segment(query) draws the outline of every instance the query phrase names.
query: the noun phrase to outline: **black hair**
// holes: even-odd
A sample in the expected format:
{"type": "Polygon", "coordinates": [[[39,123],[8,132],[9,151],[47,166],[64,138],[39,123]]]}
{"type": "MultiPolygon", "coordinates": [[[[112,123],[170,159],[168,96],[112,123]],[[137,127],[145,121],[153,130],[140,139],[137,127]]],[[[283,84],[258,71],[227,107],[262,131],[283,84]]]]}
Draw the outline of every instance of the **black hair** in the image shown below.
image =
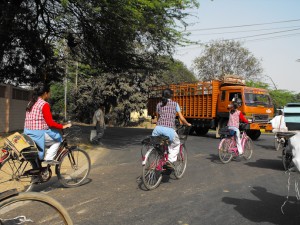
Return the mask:
{"type": "Polygon", "coordinates": [[[171,89],[167,88],[168,89],[164,89],[162,92],[162,106],[165,106],[167,103],[169,98],[170,100],[171,96],[172,98],[173,92],[171,89]]]}
{"type": "Polygon", "coordinates": [[[37,98],[41,96],[46,92],[50,92],[50,85],[49,85],[45,83],[40,83],[34,88],[33,93],[31,99],[26,108],[26,111],[30,112],[33,106],[36,102],[39,99],[37,98]]]}
{"type": "Polygon", "coordinates": [[[230,113],[233,114],[239,106],[240,105],[236,102],[233,102],[232,105],[233,108],[230,110],[230,113]]]}

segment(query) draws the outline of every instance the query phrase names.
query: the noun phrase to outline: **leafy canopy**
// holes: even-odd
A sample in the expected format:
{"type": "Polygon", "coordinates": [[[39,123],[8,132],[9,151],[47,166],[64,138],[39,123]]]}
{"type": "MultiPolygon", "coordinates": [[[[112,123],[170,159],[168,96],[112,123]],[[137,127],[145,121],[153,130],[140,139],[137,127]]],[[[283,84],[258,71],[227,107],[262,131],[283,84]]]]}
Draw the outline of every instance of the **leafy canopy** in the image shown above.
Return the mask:
{"type": "Polygon", "coordinates": [[[155,70],[160,55],[172,54],[175,45],[189,42],[178,30],[178,26],[187,26],[184,20],[188,15],[185,9],[199,6],[196,0],[120,0],[116,1],[96,0],[91,1],[81,0],[51,0],[37,1],[15,0],[5,0],[0,2],[0,82],[15,83],[35,83],[41,80],[61,80],[65,71],[65,63],[58,63],[68,57],[74,58],[82,63],[87,64],[103,72],[116,73],[124,73],[134,70],[155,70]],[[63,46],[57,45],[64,39],[63,46]]]}
{"type": "Polygon", "coordinates": [[[259,78],[263,70],[260,64],[260,61],[253,56],[249,50],[243,47],[241,43],[237,41],[227,40],[223,40],[219,41],[213,41],[203,46],[203,51],[199,57],[194,60],[194,68],[199,79],[204,80],[218,79],[222,77],[226,74],[233,74],[241,76],[247,80],[255,80],[259,78]]]}

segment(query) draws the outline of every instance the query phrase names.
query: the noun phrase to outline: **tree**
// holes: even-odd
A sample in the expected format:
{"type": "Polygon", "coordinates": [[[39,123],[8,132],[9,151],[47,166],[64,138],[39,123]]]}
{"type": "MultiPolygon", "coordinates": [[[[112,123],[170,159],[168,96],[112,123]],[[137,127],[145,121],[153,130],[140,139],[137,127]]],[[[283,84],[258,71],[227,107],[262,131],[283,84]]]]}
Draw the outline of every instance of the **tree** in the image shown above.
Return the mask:
{"type": "Polygon", "coordinates": [[[193,73],[193,72],[188,69],[181,61],[177,60],[173,60],[168,57],[162,57],[161,61],[164,61],[165,66],[158,75],[159,79],[161,79],[164,84],[170,84],[186,82],[193,82],[197,81],[197,79],[193,73]]]}
{"type": "Polygon", "coordinates": [[[104,72],[115,73],[124,73],[134,70],[153,70],[158,62],[159,55],[172,54],[175,45],[181,45],[188,42],[183,33],[177,30],[179,24],[187,26],[184,20],[189,14],[184,10],[198,5],[197,0],[170,0],[166,1],[154,0],[130,0],[110,1],[54,0],[36,1],[14,0],[5,0],[0,2],[0,35],[0,82],[21,83],[35,83],[40,80],[60,80],[63,76],[63,69],[58,62],[59,58],[55,53],[55,46],[64,38],[66,45],[62,48],[62,52],[68,51],[71,56],[76,57],[82,63],[87,64],[104,72]]]}
{"type": "Polygon", "coordinates": [[[148,91],[149,87],[157,85],[158,82],[154,76],[149,76],[149,74],[135,73],[134,72],[129,74],[115,74],[107,73],[100,76],[91,76],[86,78],[80,79],[80,81],[77,88],[72,88],[71,98],[70,100],[71,104],[69,113],[72,115],[73,119],[83,122],[90,123],[94,112],[100,105],[104,105],[106,113],[110,115],[111,119],[118,125],[126,125],[129,121],[130,112],[135,111],[139,112],[146,108],[148,97],[148,91]]]}
{"type": "Polygon", "coordinates": [[[263,70],[260,64],[260,61],[253,56],[248,49],[244,48],[241,43],[237,41],[227,40],[223,40],[221,41],[214,41],[208,44],[204,44],[204,49],[201,55],[194,60],[194,68],[197,72],[197,76],[202,80],[220,79],[226,74],[234,74],[242,76],[245,80],[254,80],[259,78],[263,70]]]}
{"type": "Polygon", "coordinates": [[[274,90],[270,91],[270,94],[274,105],[274,109],[280,108],[284,107],[287,103],[295,102],[295,94],[293,92],[286,90],[274,90]]]}

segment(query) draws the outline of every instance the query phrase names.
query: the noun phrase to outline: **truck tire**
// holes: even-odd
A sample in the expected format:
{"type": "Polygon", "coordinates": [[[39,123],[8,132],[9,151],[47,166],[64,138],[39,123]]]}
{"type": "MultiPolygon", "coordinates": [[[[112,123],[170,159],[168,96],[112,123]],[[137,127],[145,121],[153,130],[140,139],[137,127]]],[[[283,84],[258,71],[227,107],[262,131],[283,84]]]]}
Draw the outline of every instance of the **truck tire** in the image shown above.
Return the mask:
{"type": "Polygon", "coordinates": [[[249,130],[246,132],[249,137],[253,140],[255,141],[256,140],[260,137],[261,133],[261,131],[259,130],[249,130]]]}
{"type": "Polygon", "coordinates": [[[207,134],[209,129],[204,127],[202,128],[196,128],[195,130],[197,135],[199,136],[203,136],[207,134]]]}
{"type": "Polygon", "coordinates": [[[189,135],[193,135],[195,131],[195,128],[193,126],[190,128],[189,135]]]}

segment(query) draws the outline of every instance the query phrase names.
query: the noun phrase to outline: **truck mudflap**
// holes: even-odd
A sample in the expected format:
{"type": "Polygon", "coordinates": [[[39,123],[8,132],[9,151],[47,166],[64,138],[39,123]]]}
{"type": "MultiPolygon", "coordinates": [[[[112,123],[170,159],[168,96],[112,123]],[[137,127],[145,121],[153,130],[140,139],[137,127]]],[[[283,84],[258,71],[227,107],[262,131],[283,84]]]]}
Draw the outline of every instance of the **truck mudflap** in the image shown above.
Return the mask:
{"type": "Polygon", "coordinates": [[[250,129],[253,130],[258,130],[268,132],[272,132],[272,125],[267,123],[251,123],[250,125],[250,129]]]}

